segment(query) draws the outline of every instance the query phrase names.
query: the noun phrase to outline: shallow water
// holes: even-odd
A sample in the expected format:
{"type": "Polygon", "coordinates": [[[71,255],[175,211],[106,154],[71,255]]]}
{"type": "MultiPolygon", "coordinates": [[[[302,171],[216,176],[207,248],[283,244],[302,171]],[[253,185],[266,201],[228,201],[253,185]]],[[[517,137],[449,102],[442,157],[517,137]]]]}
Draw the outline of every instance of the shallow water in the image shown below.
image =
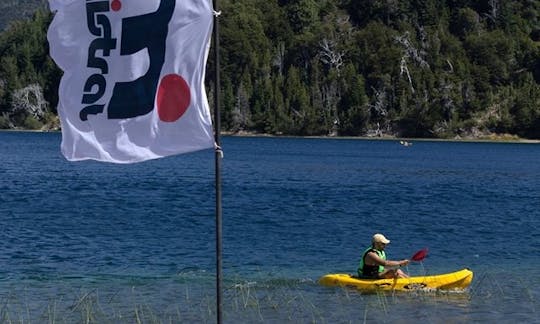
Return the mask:
{"type": "MultiPolygon", "coordinates": [[[[406,323],[420,321],[429,323],[498,322],[537,322],[540,274],[540,144],[419,142],[407,148],[394,141],[326,139],[224,137],[223,183],[224,261],[224,321],[229,322],[379,322],[406,323]],[[354,272],[361,253],[374,232],[382,232],[393,241],[386,250],[391,258],[407,258],[426,246],[430,253],[422,264],[413,263],[406,269],[412,274],[436,274],[468,267],[476,273],[470,289],[462,293],[363,294],[347,289],[320,287],[317,278],[331,272],[354,272]],[[517,277],[515,273],[526,273],[527,277],[517,277]]],[[[214,152],[205,151],[131,165],[116,165],[93,162],[68,163],[59,155],[60,134],[1,132],[0,137],[0,227],[3,238],[0,242],[0,299],[4,306],[0,318],[18,319],[35,322],[53,317],[59,322],[73,322],[91,315],[97,322],[131,322],[138,317],[151,322],[215,322],[214,279],[214,152]]]]}

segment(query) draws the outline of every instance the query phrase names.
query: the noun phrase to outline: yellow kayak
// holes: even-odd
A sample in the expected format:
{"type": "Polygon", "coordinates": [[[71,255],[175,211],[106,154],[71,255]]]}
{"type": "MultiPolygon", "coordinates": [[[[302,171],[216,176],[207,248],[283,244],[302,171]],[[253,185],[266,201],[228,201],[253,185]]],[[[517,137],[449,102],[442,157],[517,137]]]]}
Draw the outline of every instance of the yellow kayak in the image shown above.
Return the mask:
{"type": "Polygon", "coordinates": [[[424,276],[416,276],[408,278],[386,279],[361,279],[348,274],[329,274],[324,276],[319,279],[319,283],[325,286],[341,286],[355,288],[364,291],[392,290],[401,291],[424,290],[462,290],[468,287],[472,281],[473,277],[473,272],[468,269],[463,269],[455,272],[444,274],[424,276]]]}

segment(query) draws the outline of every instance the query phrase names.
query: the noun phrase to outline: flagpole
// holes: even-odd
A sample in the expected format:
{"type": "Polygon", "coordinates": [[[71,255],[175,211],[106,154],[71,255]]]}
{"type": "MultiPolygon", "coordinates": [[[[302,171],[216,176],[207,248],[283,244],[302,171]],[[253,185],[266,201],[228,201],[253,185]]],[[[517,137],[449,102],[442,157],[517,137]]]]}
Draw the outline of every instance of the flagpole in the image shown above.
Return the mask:
{"type": "Polygon", "coordinates": [[[214,66],[215,70],[214,89],[214,116],[215,138],[215,142],[217,146],[215,154],[215,168],[216,212],[216,285],[216,309],[217,323],[222,324],[222,204],[221,181],[221,163],[222,155],[220,139],[221,126],[220,117],[220,70],[219,47],[219,27],[218,0],[213,0],[213,7],[215,12],[213,29],[214,47],[214,66]]]}

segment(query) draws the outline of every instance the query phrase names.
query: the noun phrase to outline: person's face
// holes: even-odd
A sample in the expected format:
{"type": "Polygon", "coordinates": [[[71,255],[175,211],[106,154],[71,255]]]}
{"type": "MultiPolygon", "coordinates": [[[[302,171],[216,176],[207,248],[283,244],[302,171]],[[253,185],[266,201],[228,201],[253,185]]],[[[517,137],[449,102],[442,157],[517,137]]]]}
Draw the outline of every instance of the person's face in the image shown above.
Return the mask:
{"type": "Polygon", "coordinates": [[[385,249],[386,245],[385,243],[379,242],[375,242],[375,247],[376,249],[381,251],[385,249]]]}

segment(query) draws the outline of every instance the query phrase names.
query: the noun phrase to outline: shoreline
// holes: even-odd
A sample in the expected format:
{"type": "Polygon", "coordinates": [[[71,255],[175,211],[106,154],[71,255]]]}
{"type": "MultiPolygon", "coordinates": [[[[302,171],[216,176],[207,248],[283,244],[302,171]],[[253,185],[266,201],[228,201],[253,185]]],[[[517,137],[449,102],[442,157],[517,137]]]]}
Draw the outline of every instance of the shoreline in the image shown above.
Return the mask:
{"type": "Polygon", "coordinates": [[[504,134],[498,134],[490,136],[472,138],[474,137],[452,138],[415,138],[388,136],[326,136],[322,135],[314,136],[279,135],[268,134],[264,133],[242,132],[236,132],[222,131],[220,135],[236,137],[260,137],[283,138],[293,138],[334,139],[338,140],[342,139],[363,140],[397,141],[406,141],[410,143],[415,142],[454,142],[503,143],[530,144],[540,144],[540,139],[524,139],[516,136],[504,134]]]}
{"type": "MultiPolygon", "coordinates": [[[[334,139],[338,140],[342,139],[355,140],[399,141],[406,141],[407,143],[418,142],[449,142],[484,143],[503,143],[526,144],[540,144],[540,139],[525,139],[509,134],[494,134],[481,137],[437,138],[417,138],[397,137],[388,135],[380,136],[327,136],[321,135],[313,136],[279,135],[265,133],[243,132],[245,131],[239,132],[221,131],[221,136],[242,137],[258,137],[281,138],[295,138],[318,139],[334,139]]],[[[0,133],[5,132],[18,132],[41,133],[61,133],[61,130],[40,130],[18,129],[0,129],[0,133]]]]}

